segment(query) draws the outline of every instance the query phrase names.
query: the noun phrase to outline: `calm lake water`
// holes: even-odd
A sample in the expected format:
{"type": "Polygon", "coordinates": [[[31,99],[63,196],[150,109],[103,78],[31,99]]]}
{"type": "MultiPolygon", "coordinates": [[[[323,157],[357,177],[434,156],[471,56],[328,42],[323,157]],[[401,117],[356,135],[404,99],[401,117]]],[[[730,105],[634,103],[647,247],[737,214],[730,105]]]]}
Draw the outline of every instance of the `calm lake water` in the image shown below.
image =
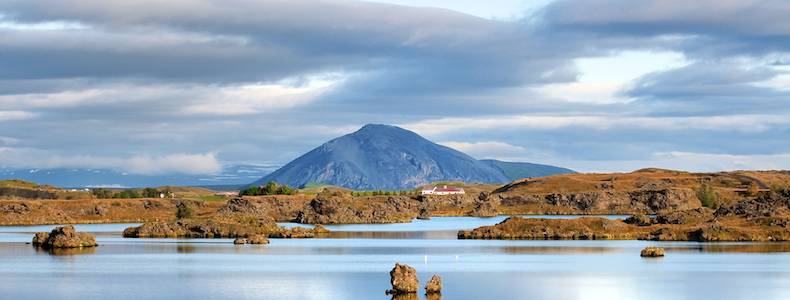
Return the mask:
{"type": "Polygon", "coordinates": [[[504,218],[440,218],[408,224],[328,226],[340,236],[326,239],[272,239],[271,244],[263,246],[234,246],[231,239],[123,239],[119,232],[132,224],[78,225],[78,229],[96,233],[100,247],[75,252],[54,254],[36,250],[29,244],[33,232],[47,230],[54,226],[22,226],[0,227],[0,299],[271,299],[391,299],[383,293],[389,286],[389,271],[395,262],[406,263],[416,268],[422,284],[433,274],[441,274],[444,284],[442,299],[790,299],[790,244],[673,242],[669,243],[638,241],[498,241],[456,240],[446,232],[494,224],[504,218]],[[658,259],[642,259],[638,252],[647,245],[659,245],[667,249],[667,257],[658,259]]]}

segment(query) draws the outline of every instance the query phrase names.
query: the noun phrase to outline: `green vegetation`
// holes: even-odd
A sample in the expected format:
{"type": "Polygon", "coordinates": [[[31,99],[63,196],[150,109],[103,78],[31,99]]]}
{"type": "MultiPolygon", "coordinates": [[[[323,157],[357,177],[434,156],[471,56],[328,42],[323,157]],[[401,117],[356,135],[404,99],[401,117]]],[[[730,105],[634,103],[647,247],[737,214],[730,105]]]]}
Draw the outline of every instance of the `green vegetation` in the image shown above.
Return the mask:
{"type": "Polygon", "coordinates": [[[113,194],[112,198],[121,198],[125,199],[130,198],[142,198],[142,197],[138,192],[134,190],[129,189],[127,190],[123,190],[117,193],[113,194]]]}
{"type": "Polygon", "coordinates": [[[92,195],[96,197],[96,198],[103,199],[113,198],[113,192],[107,189],[100,188],[96,188],[91,190],[92,195]]]}
{"type": "Polygon", "coordinates": [[[696,191],[696,197],[701,201],[702,206],[715,209],[719,206],[718,196],[712,186],[706,183],[701,185],[696,191]]]}
{"type": "Polygon", "coordinates": [[[210,202],[217,201],[222,201],[226,200],[226,197],[222,195],[204,195],[197,198],[201,200],[202,201],[206,201],[210,202]]]}
{"type": "Polygon", "coordinates": [[[35,183],[29,182],[28,181],[12,179],[13,180],[0,180],[0,188],[24,188],[31,189],[40,188],[38,187],[40,186],[35,183]]]}
{"type": "Polygon", "coordinates": [[[274,182],[270,182],[263,186],[252,186],[242,190],[239,192],[239,196],[250,196],[273,195],[291,195],[295,194],[295,190],[287,185],[282,185],[274,182]]]}
{"type": "Polygon", "coordinates": [[[162,191],[155,188],[145,188],[141,190],[131,189],[126,189],[118,191],[114,191],[109,189],[101,188],[91,189],[91,194],[95,197],[101,199],[106,199],[113,198],[120,199],[143,198],[160,198],[161,194],[170,194],[170,192],[166,190],[162,191]]]}
{"type": "Polygon", "coordinates": [[[194,210],[192,206],[184,202],[181,202],[177,204],[177,208],[176,215],[177,219],[182,219],[191,218],[194,214],[194,210]]]}

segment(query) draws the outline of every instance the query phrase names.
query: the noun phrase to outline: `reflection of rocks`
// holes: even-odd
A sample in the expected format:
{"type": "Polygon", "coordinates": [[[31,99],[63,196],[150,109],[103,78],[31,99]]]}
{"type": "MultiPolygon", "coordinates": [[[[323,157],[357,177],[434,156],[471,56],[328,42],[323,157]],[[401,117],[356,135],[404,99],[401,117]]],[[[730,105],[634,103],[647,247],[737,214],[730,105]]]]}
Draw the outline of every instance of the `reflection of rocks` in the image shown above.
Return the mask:
{"type": "Polygon", "coordinates": [[[419,298],[416,293],[408,293],[406,294],[393,294],[391,299],[394,300],[419,300],[419,298]]]}
{"type": "Polygon", "coordinates": [[[647,247],[642,250],[641,249],[640,256],[643,257],[661,257],[665,256],[665,251],[663,248],[657,247],[647,247]]]}
{"type": "Polygon", "coordinates": [[[43,232],[36,233],[32,241],[32,245],[46,249],[61,248],[72,248],[93,247],[97,246],[95,238],[92,234],[84,232],[76,232],[73,226],[69,225],[69,226],[58,227],[54,229],[49,233],[43,232]]]}
{"type": "Polygon", "coordinates": [[[67,256],[76,255],[91,254],[95,253],[97,247],[83,247],[81,248],[52,248],[50,249],[36,248],[36,251],[46,252],[46,253],[57,256],[67,256]]]}
{"type": "Polygon", "coordinates": [[[438,275],[433,275],[426,285],[425,288],[427,296],[428,295],[433,294],[437,294],[441,293],[442,288],[442,284],[441,277],[438,275]]]}
{"type": "Polygon", "coordinates": [[[442,298],[441,294],[439,293],[436,293],[432,294],[427,294],[425,298],[427,300],[441,300],[442,298]]]}
{"type": "Polygon", "coordinates": [[[389,294],[397,295],[404,294],[415,294],[420,285],[414,268],[404,264],[404,265],[397,263],[390,273],[392,289],[386,292],[389,294]]]}

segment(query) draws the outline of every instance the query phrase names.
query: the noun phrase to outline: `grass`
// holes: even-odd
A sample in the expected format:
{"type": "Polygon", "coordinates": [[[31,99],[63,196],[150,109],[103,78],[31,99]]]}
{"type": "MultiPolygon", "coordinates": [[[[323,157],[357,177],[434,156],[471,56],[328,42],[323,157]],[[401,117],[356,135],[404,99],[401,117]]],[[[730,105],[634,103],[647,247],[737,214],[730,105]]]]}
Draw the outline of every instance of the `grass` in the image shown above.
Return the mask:
{"type": "Polygon", "coordinates": [[[31,182],[20,180],[12,179],[14,180],[0,180],[0,187],[9,188],[20,188],[35,189],[39,187],[37,184],[31,182]]]}
{"type": "Polygon", "coordinates": [[[202,201],[212,202],[219,201],[225,201],[227,198],[225,196],[221,195],[203,195],[198,197],[198,199],[202,201]]]}

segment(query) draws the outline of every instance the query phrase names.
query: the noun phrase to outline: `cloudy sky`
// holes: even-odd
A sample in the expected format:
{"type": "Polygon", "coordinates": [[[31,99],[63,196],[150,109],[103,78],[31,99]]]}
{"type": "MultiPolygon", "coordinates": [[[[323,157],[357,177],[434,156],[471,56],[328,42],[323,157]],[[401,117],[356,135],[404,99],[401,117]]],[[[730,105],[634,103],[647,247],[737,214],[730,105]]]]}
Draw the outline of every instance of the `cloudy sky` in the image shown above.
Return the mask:
{"type": "Polygon", "coordinates": [[[702,171],[744,169],[790,169],[790,17],[790,2],[737,0],[661,1],[606,0],[592,1],[448,0],[312,1],[290,0],[145,0],[123,1],[89,0],[0,0],[0,167],[70,167],[109,168],[143,174],[176,172],[199,174],[216,172],[223,164],[283,164],[327,140],[369,123],[396,124],[477,157],[556,164],[582,171],[629,171],[647,166],[702,171]]]}

